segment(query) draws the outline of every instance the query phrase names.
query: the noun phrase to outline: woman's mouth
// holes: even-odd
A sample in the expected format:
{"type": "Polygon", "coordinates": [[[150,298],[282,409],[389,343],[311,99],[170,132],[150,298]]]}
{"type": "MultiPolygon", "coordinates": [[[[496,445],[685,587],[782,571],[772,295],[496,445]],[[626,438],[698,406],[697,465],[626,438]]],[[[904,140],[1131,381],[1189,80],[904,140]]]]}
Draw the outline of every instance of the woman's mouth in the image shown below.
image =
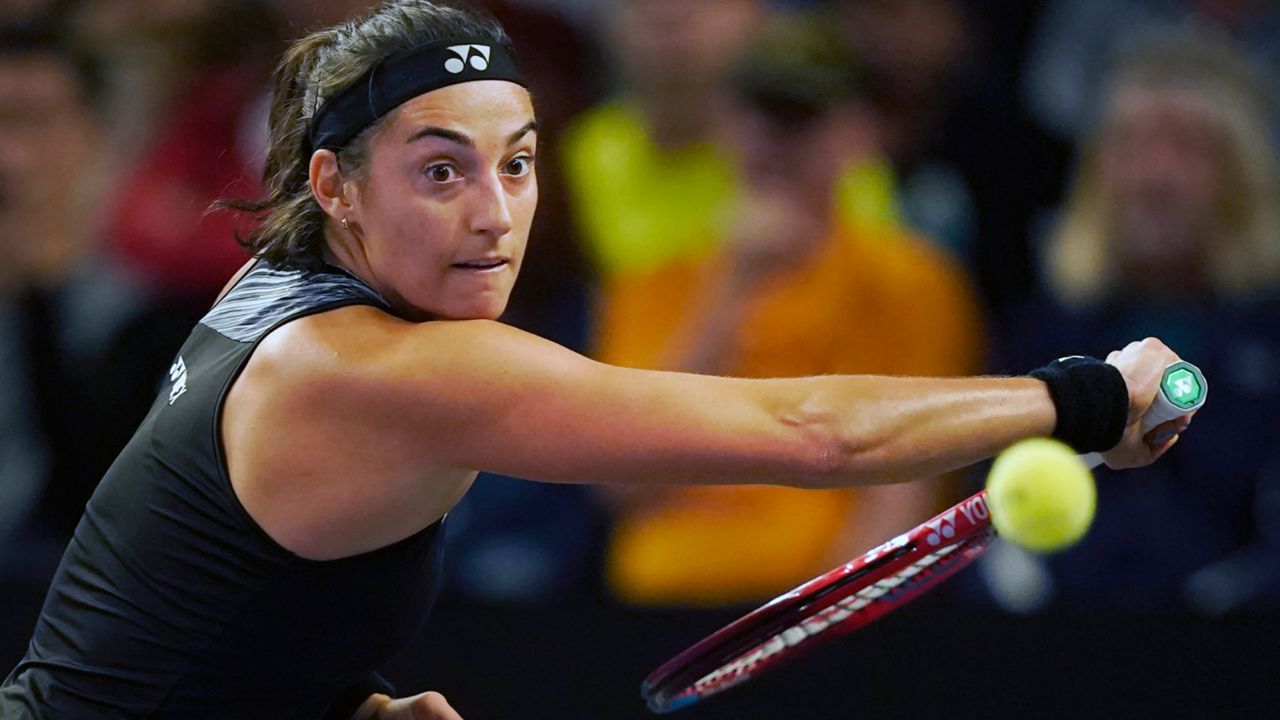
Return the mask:
{"type": "Polygon", "coordinates": [[[454,268],[476,272],[494,272],[499,271],[506,267],[511,262],[506,258],[485,258],[455,263],[451,266],[454,268]]]}

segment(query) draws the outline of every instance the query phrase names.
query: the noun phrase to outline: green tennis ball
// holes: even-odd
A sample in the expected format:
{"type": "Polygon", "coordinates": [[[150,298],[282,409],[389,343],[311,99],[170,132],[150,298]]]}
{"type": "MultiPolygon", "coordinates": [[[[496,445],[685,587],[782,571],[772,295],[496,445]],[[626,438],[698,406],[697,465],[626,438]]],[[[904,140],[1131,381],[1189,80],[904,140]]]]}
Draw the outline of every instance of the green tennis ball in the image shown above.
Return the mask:
{"type": "Polygon", "coordinates": [[[1046,553],[1065,549],[1082,538],[1091,524],[1096,509],[1096,488],[1091,471],[1071,448],[1058,441],[1045,438],[1033,438],[1016,443],[998,455],[987,478],[987,500],[993,525],[1002,537],[1033,552],[1046,553]]]}

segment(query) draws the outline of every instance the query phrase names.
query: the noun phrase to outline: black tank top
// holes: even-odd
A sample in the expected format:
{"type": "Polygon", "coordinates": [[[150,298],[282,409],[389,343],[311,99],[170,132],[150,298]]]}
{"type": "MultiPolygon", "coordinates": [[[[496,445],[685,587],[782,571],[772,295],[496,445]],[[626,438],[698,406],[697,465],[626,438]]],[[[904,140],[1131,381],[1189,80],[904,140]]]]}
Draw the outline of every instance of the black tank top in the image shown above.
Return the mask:
{"type": "Polygon", "coordinates": [[[259,343],[270,332],[293,319],[356,303],[388,308],[375,290],[336,267],[318,271],[274,269],[259,261],[198,324],[182,348],[149,414],[95,491],[56,572],[25,657],[0,687],[0,718],[216,718],[229,720],[346,718],[376,685],[372,671],[414,639],[434,601],[442,557],[441,522],[395,544],[365,554],[326,562],[305,560],[279,546],[249,517],[230,485],[218,426],[225,396],[259,343]]]}

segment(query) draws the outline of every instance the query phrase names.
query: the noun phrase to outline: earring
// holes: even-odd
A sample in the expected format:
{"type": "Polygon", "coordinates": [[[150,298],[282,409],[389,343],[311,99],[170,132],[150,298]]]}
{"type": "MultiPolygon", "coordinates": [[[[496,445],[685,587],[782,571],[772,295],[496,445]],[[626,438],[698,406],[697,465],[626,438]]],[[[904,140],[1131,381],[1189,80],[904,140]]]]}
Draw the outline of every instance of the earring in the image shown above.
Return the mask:
{"type": "Polygon", "coordinates": [[[348,218],[344,217],[341,220],[341,225],[344,230],[349,231],[350,229],[348,218]]]}

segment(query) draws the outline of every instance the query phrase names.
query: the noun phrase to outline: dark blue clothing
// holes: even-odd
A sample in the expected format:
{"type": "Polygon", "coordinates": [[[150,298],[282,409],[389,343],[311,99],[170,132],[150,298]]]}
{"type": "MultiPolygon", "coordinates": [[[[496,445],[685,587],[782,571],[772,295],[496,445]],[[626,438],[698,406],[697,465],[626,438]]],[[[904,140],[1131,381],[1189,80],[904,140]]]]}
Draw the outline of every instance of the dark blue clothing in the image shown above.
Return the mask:
{"type": "Polygon", "coordinates": [[[56,572],[26,655],[0,688],[0,716],[8,720],[35,718],[146,718],[303,719],[350,716],[376,669],[416,635],[435,597],[442,552],[440,522],[400,542],[366,554],[325,562],[304,560],[278,545],[249,517],[230,485],[219,430],[223,400],[259,342],[274,329],[299,317],[359,303],[386,308],[385,302],[362,281],[335,268],[323,271],[275,270],[260,262],[201,320],[183,346],[149,414],[95,491],[56,572]]]}
{"type": "Polygon", "coordinates": [[[1184,358],[1202,367],[1209,385],[1209,398],[1188,433],[1170,453],[1151,467],[1117,473],[1103,468],[1098,471],[1098,504],[1095,524],[1080,545],[1050,559],[1058,600],[1068,607],[1101,607],[1139,611],[1213,610],[1200,606],[1206,599],[1194,597],[1192,577],[1200,570],[1241,559],[1239,571],[1207,576],[1220,585],[1209,592],[1234,596],[1239,607],[1280,607],[1280,519],[1273,498],[1280,489],[1280,364],[1280,302],[1199,302],[1190,299],[1180,306],[1145,307],[1132,301],[1070,311],[1047,302],[1026,308],[1007,343],[998,371],[1023,371],[1065,354],[1090,354],[1100,357],[1146,335],[1159,337],[1184,358]]]}

